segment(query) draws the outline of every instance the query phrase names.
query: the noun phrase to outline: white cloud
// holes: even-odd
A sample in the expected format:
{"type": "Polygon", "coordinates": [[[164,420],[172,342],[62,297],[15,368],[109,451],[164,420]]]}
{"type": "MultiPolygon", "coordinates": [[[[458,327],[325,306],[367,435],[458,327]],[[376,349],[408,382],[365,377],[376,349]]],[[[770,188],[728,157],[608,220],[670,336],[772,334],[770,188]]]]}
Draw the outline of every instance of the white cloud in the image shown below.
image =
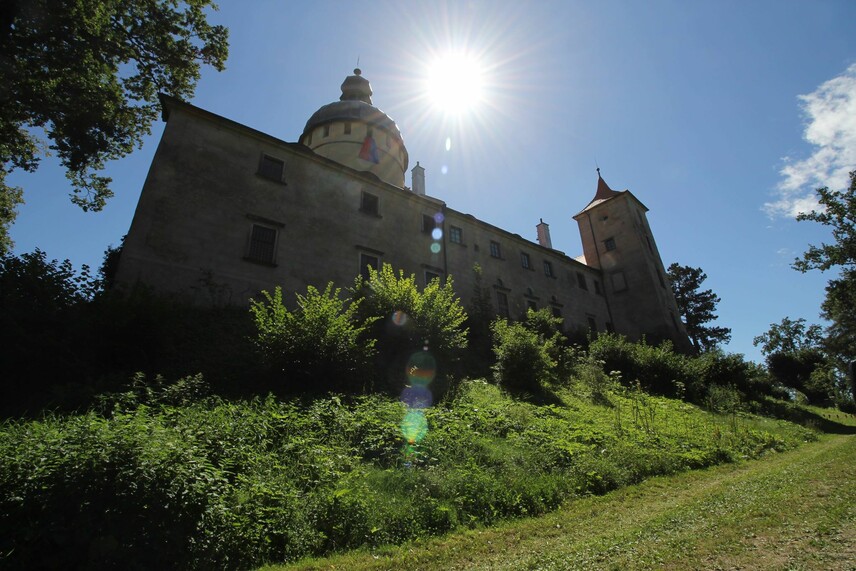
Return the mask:
{"type": "Polygon", "coordinates": [[[844,189],[849,183],[848,173],[856,168],[856,64],[853,64],[842,74],[822,84],[811,94],[798,96],[806,119],[804,139],[817,148],[810,157],[798,161],[789,156],[784,158],[785,165],[780,171],[782,179],[777,186],[777,199],[765,204],[764,209],[771,217],[782,216],[795,217],[798,213],[809,211],[818,207],[814,192],[817,187],[827,186],[833,189],[844,189]]]}

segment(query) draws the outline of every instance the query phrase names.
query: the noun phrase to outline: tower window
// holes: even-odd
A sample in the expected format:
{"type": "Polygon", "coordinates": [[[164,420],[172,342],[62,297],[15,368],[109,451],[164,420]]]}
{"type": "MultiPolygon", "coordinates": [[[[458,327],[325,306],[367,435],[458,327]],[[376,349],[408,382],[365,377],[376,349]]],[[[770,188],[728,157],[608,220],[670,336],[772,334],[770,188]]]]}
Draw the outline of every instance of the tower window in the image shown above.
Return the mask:
{"type": "Polygon", "coordinates": [[[330,133],[330,124],[325,124],[323,127],[323,137],[328,137],[330,133]]]}
{"type": "Polygon", "coordinates": [[[521,266],[525,269],[531,269],[531,264],[529,254],[524,252],[521,252],[521,266]]]}
{"type": "Polygon", "coordinates": [[[594,280],[594,284],[595,292],[598,295],[603,295],[600,283],[598,280],[594,280]]]}
{"type": "Polygon", "coordinates": [[[284,168],[284,164],[282,160],[276,159],[267,155],[262,155],[262,156],[259,166],[258,174],[265,178],[280,182],[282,181],[283,172],[284,168]]]}
{"type": "Polygon", "coordinates": [[[425,286],[429,285],[432,281],[437,280],[439,283],[440,277],[440,275],[434,272],[428,271],[427,270],[424,272],[425,282],[425,286]]]}
{"type": "Polygon", "coordinates": [[[585,290],[589,290],[588,289],[585,277],[583,273],[579,272],[577,272],[577,279],[578,285],[581,289],[585,290]]]}
{"type": "Polygon", "coordinates": [[[500,244],[495,241],[490,241],[490,251],[491,257],[497,258],[501,258],[501,251],[500,244]]]}
{"type": "Polygon", "coordinates": [[[361,199],[360,211],[369,214],[377,216],[379,215],[379,200],[377,196],[366,192],[362,192],[361,199]]]}
{"type": "Polygon", "coordinates": [[[554,277],[553,267],[551,262],[545,260],[543,263],[544,268],[544,272],[547,277],[554,277]]]}
{"type": "Polygon", "coordinates": [[[344,134],[351,134],[352,125],[350,122],[346,122],[344,125],[344,134]]]}
{"type": "Polygon", "coordinates": [[[462,244],[462,229],[458,227],[450,226],[449,233],[450,241],[458,244],[462,244]]]}
{"type": "Polygon", "coordinates": [[[251,231],[249,246],[246,259],[266,264],[274,264],[277,233],[275,229],[257,224],[253,224],[251,231]]]}
{"type": "Polygon", "coordinates": [[[605,248],[607,251],[611,251],[616,249],[616,244],[614,238],[610,237],[604,241],[605,248]]]}

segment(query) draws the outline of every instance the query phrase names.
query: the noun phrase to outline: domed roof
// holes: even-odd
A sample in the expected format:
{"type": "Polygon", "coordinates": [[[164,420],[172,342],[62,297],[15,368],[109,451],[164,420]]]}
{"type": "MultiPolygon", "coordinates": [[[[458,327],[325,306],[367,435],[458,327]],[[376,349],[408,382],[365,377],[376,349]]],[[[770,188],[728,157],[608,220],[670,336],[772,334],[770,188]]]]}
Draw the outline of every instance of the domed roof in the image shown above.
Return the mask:
{"type": "Polygon", "coordinates": [[[355,69],[353,75],[346,78],[341,87],[342,91],[340,101],[328,104],[319,109],[310,117],[305,126],[301,139],[315,128],[321,125],[335,121],[359,121],[388,130],[400,139],[401,134],[395,122],[385,113],[371,104],[371,98],[372,92],[370,84],[366,79],[361,77],[361,70],[355,69]]]}

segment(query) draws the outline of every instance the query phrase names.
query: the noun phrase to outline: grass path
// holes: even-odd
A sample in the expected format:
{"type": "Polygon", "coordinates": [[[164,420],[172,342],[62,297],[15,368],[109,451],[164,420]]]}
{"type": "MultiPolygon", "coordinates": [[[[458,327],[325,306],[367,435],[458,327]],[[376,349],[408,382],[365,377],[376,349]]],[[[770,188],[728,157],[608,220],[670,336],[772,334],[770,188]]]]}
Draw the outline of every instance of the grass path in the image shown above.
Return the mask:
{"type": "Polygon", "coordinates": [[[856,570],[856,436],[837,434],[788,452],[760,460],[658,478],[602,496],[577,500],[544,517],[513,521],[490,529],[472,530],[414,542],[403,546],[353,552],[322,560],[305,561],[291,566],[271,566],[267,570],[306,569],[565,569],[647,569],[798,570],[803,569],[856,570]]]}

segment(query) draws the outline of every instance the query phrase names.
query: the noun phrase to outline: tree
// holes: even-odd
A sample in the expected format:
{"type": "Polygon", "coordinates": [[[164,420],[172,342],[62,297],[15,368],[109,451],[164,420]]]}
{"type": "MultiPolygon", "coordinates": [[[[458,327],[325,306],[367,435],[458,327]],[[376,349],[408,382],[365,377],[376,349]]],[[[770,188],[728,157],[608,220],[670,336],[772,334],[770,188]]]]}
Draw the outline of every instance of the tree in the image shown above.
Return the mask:
{"type": "Polygon", "coordinates": [[[777,353],[793,353],[803,349],[809,349],[818,347],[822,339],[822,329],[820,325],[812,324],[807,327],[805,319],[801,318],[794,320],[786,317],[779,323],[771,324],[769,330],[753,339],[753,346],[761,345],[761,352],[766,355],[777,353]]]}
{"type": "Polygon", "coordinates": [[[124,157],[141,144],[158,113],[157,94],[161,91],[181,99],[192,96],[202,63],[223,70],[228,51],[228,31],[222,26],[208,25],[205,8],[216,8],[209,0],[5,0],[0,11],[0,111],[0,253],[11,247],[7,227],[14,221],[17,206],[22,202],[22,189],[6,184],[6,175],[16,169],[34,172],[46,147],[58,157],[72,186],[71,200],[85,211],[99,211],[112,195],[109,178],[98,174],[107,161],[124,157]],[[48,146],[38,138],[41,132],[51,141],[48,146]]]}
{"type": "Polygon", "coordinates": [[[701,284],[708,278],[701,268],[694,268],[673,263],[669,267],[667,271],[674,295],[688,334],[697,352],[714,349],[721,343],[727,343],[731,338],[731,328],[705,325],[717,319],[715,312],[716,306],[721,300],[711,289],[701,291],[701,284]]]}
{"type": "MultiPolygon", "coordinates": [[[[847,364],[856,358],[856,171],[850,171],[850,186],[844,190],[830,190],[827,186],[816,190],[821,209],[797,215],[797,221],[813,221],[832,228],[833,243],[823,243],[819,246],[811,245],[801,258],[796,259],[793,268],[803,273],[816,269],[822,271],[836,269],[840,271],[838,277],[830,280],[826,288],[826,297],[821,306],[821,315],[832,323],[827,329],[824,344],[828,354],[836,359],[842,372],[847,370],[847,364]]],[[[852,385],[853,396],[856,401],[856,381],[852,385]]]]}

